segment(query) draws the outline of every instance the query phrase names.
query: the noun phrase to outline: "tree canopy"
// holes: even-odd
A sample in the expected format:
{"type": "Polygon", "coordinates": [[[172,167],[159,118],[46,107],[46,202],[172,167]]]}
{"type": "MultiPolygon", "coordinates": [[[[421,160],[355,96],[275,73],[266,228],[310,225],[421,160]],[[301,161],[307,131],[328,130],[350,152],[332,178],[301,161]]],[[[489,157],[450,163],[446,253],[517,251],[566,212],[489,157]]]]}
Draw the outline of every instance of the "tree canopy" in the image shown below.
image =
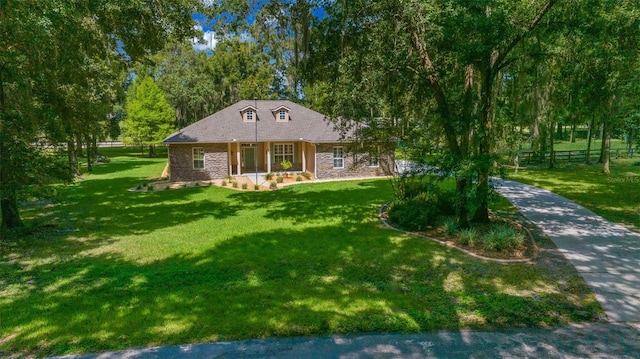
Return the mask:
{"type": "Polygon", "coordinates": [[[140,60],[161,49],[168,39],[181,39],[194,36],[192,15],[202,7],[198,0],[166,0],[118,1],[112,0],[83,2],[36,0],[12,1],[0,1],[0,204],[2,216],[2,229],[22,226],[17,201],[41,192],[32,189],[48,185],[54,172],[49,171],[50,156],[57,156],[50,147],[67,145],[70,167],[74,166],[73,154],[75,142],[94,142],[113,104],[125,76],[133,61],[140,60]]]}

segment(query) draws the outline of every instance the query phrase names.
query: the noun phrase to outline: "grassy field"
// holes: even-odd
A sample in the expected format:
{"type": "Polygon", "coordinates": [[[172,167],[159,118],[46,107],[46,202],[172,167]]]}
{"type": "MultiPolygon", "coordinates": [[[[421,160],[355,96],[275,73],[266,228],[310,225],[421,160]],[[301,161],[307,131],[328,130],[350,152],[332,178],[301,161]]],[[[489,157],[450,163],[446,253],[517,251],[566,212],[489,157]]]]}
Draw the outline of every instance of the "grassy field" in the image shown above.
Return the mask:
{"type": "Polygon", "coordinates": [[[511,326],[549,326],[568,322],[595,320],[602,311],[596,299],[566,262],[541,255],[534,264],[503,265],[474,259],[438,244],[383,228],[377,220],[377,210],[392,196],[388,180],[354,181],[291,186],[279,191],[244,192],[218,187],[200,187],[135,194],[126,190],[160,174],[166,160],[141,158],[125,149],[104,150],[113,162],[96,167],[94,172],[64,191],[64,201],[60,204],[25,208],[24,214],[30,223],[40,223],[36,230],[17,238],[0,240],[0,357],[12,355],[53,355],[102,351],[142,346],[192,343],[237,339],[367,332],[417,332],[448,328],[489,328],[511,326]]]}
{"type": "Polygon", "coordinates": [[[640,231],[640,158],[612,160],[611,175],[603,174],[601,164],[586,165],[580,164],[559,165],[553,169],[520,170],[517,176],[510,174],[508,178],[541,187],[569,198],[592,210],[596,213],[613,222],[622,223],[640,231]]]}
{"type": "MultiPolygon", "coordinates": [[[[558,141],[554,142],[554,151],[571,151],[586,150],[588,145],[586,139],[576,139],[576,142],[562,141],[558,141]]],[[[626,149],[626,145],[623,140],[615,139],[611,139],[611,149],[619,149],[623,150],[626,149]]],[[[591,150],[600,150],[602,142],[597,139],[592,139],[591,150]]]]}

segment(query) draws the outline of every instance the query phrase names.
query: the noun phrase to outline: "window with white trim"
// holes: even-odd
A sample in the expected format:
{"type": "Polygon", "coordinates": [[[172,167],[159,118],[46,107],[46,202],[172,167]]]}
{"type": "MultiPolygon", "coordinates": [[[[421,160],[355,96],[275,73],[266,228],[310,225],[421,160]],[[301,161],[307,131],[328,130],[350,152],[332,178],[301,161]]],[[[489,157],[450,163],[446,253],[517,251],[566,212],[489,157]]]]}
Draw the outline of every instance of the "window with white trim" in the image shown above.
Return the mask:
{"type": "Polygon", "coordinates": [[[251,109],[249,109],[245,111],[245,122],[254,122],[255,120],[255,115],[253,110],[251,109]]]}
{"type": "Polygon", "coordinates": [[[278,122],[286,122],[287,120],[287,114],[286,110],[282,109],[278,111],[278,122]]]}
{"type": "Polygon", "coordinates": [[[204,169],[204,162],[205,158],[204,153],[205,155],[204,148],[202,147],[194,147],[192,152],[193,156],[193,169],[200,170],[204,169]]]}
{"type": "Polygon", "coordinates": [[[379,147],[376,147],[372,149],[369,154],[369,167],[379,167],[379,147]]]}
{"type": "Polygon", "coordinates": [[[274,144],[273,146],[274,158],[274,162],[278,164],[284,161],[284,160],[288,160],[289,162],[294,163],[294,146],[290,142],[286,144],[274,144]]]}
{"type": "Polygon", "coordinates": [[[333,167],[336,168],[344,168],[344,148],[342,147],[334,147],[333,152],[333,167]]]}

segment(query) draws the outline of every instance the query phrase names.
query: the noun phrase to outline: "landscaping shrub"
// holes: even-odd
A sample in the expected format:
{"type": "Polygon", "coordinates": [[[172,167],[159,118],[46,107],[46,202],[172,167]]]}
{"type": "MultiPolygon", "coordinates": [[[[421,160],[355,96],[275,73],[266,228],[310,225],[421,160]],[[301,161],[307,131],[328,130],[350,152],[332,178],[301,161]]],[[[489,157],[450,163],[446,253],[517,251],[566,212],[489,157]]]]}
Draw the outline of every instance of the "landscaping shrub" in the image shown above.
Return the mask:
{"type": "Polygon", "coordinates": [[[243,183],[241,187],[242,187],[242,189],[246,190],[248,188],[248,184],[247,183],[243,183]]]}
{"type": "Polygon", "coordinates": [[[483,249],[490,251],[500,251],[509,248],[514,248],[524,243],[525,239],[524,235],[509,225],[494,225],[488,233],[483,237],[483,249]]]}
{"type": "Polygon", "coordinates": [[[298,182],[302,181],[302,177],[299,175],[298,175],[295,180],[298,182]]]}
{"type": "Polygon", "coordinates": [[[449,219],[445,221],[443,225],[445,233],[450,236],[455,235],[458,229],[458,223],[453,219],[449,219]]]}
{"type": "Polygon", "coordinates": [[[270,184],[269,188],[272,189],[277,189],[277,183],[275,182],[270,182],[270,184]]]}
{"type": "Polygon", "coordinates": [[[200,186],[200,183],[199,182],[195,182],[194,186],[200,186]]]}
{"type": "Polygon", "coordinates": [[[268,173],[263,177],[268,181],[269,181],[273,179],[274,175],[273,173],[268,173]]]}
{"type": "Polygon", "coordinates": [[[282,176],[278,176],[276,179],[277,184],[278,183],[282,183],[284,179],[282,176]]]}
{"type": "Polygon", "coordinates": [[[439,213],[437,206],[437,198],[426,193],[422,193],[414,198],[402,200],[397,200],[392,203],[388,211],[388,217],[390,222],[401,228],[412,231],[420,231],[426,229],[428,225],[433,223],[437,220],[439,213]]]}
{"type": "Polygon", "coordinates": [[[301,175],[306,179],[309,180],[311,179],[311,175],[310,173],[305,171],[305,173],[304,171],[301,175]]]}
{"type": "Polygon", "coordinates": [[[226,180],[222,180],[221,185],[222,186],[227,186],[227,184],[226,180]]]}
{"type": "Polygon", "coordinates": [[[260,189],[260,186],[256,184],[254,186],[254,190],[256,190],[256,191],[260,189]]]}
{"type": "Polygon", "coordinates": [[[456,195],[455,190],[447,190],[442,192],[436,191],[438,207],[442,215],[455,215],[456,211],[455,205],[456,195]]]}
{"type": "Polygon", "coordinates": [[[458,238],[459,244],[464,245],[473,246],[478,245],[480,241],[480,237],[478,231],[474,228],[469,228],[465,229],[461,229],[457,231],[458,238]]]}
{"type": "Polygon", "coordinates": [[[234,181],[232,183],[232,187],[234,188],[238,188],[238,182],[234,181]]]}

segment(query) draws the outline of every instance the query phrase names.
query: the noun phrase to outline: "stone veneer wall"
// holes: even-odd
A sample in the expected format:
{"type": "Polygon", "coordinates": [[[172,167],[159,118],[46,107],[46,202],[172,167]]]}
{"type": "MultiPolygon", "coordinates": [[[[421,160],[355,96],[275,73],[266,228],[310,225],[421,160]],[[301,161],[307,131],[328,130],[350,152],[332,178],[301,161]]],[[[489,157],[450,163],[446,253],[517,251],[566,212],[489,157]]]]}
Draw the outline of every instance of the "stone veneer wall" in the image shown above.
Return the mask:
{"type": "Polygon", "coordinates": [[[219,179],[226,177],[228,174],[228,165],[227,144],[200,144],[196,145],[190,144],[186,145],[174,144],[169,145],[169,157],[170,181],[189,181],[219,179]],[[203,147],[205,152],[205,168],[201,170],[193,169],[192,149],[195,147],[203,147]]]}
{"type": "Polygon", "coordinates": [[[316,171],[317,179],[331,179],[355,177],[362,177],[383,176],[385,175],[382,164],[378,167],[370,167],[365,163],[361,163],[354,166],[357,161],[354,154],[345,152],[347,151],[347,146],[336,143],[334,144],[318,144],[316,147],[316,171]],[[333,167],[333,149],[337,146],[341,146],[345,149],[344,162],[344,168],[337,169],[333,167]]]}

